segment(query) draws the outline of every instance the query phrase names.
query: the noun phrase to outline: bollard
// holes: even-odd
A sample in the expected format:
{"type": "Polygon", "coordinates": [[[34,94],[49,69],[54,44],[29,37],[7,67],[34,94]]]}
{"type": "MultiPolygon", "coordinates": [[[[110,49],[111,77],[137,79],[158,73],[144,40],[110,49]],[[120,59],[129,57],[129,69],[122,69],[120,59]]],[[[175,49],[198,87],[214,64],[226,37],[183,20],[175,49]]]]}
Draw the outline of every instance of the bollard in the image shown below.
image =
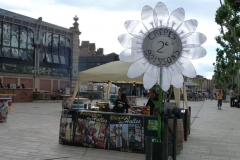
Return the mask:
{"type": "Polygon", "coordinates": [[[188,118],[189,116],[188,125],[189,129],[188,134],[190,135],[191,121],[191,107],[189,105],[189,113],[187,114],[189,114],[188,118]]]}
{"type": "Polygon", "coordinates": [[[172,117],[172,110],[171,109],[167,109],[167,115],[168,117],[172,117]]]}
{"type": "Polygon", "coordinates": [[[145,150],[146,156],[146,160],[152,160],[152,145],[153,147],[152,142],[152,137],[148,136],[146,137],[146,141],[145,145],[146,143],[145,150]]]}
{"type": "Polygon", "coordinates": [[[187,141],[188,131],[188,109],[185,109],[184,120],[184,141],[187,141]]]}
{"type": "Polygon", "coordinates": [[[168,158],[168,119],[166,116],[164,119],[164,123],[163,138],[163,145],[162,158],[163,160],[167,160],[168,158]]]}
{"type": "Polygon", "coordinates": [[[178,118],[174,117],[173,122],[173,160],[176,160],[176,148],[177,134],[176,136],[177,130],[177,119],[178,118]]]}

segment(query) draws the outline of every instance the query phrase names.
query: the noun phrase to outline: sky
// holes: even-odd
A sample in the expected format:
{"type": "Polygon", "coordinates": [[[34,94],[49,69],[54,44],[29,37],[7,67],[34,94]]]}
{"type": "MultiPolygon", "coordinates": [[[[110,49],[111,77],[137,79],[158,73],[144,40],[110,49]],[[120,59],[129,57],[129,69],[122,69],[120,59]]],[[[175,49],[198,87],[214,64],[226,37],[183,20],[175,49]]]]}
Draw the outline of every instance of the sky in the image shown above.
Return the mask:
{"type": "Polygon", "coordinates": [[[214,68],[213,63],[215,62],[216,54],[216,48],[219,47],[214,38],[215,36],[219,35],[219,27],[215,22],[215,16],[217,8],[220,6],[219,0],[164,0],[160,1],[156,0],[6,0],[0,0],[0,8],[13,12],[37,19],[41,16],[43,21],[67,28],[72,27],[74,22],[73,18],[76,14],[78,17],[79,29],[81,33],[80,38],[80,46],[82,41],[89,41],[96,44],[96,48],[104,48],[104,54],[108,54],[114,52],[119,55],[125,48],[118,42],[118,36],[127,33],[127,31],[124,26],[125,21],[130,20],[136,20],[141,21],[141,14],[142,8],[146,5],[150,5],[153,9],[158,2],[163,2],[166,6],[168,8],[169,14],[177,8],[183,8],[185,11],[185,20],[194,19],[198,21],[198,26],[195,32],[199,32],[205,34],[208,40],[202,45],[207,51],[207,55],[205,57],[195,60],[191,60],[196,69],[197,75],[201,75],[208,79],[212,78],[214,68]]]}

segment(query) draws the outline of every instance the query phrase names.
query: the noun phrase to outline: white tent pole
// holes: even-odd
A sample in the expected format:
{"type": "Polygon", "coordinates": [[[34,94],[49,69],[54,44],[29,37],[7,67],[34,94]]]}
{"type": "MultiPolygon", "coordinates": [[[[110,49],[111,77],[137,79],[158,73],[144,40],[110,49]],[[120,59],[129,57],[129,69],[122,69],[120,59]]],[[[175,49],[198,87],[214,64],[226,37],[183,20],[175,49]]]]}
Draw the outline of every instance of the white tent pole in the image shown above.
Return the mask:
{"type": "Polygon", "coordinates": [[[79,89],[80,84],[81,86],[80,74],[79,74],[77,83],[76,84],[73,95],[72,94],[71,105],[72,107],[72,105],[77,93],[78,93],[79,89]]]}

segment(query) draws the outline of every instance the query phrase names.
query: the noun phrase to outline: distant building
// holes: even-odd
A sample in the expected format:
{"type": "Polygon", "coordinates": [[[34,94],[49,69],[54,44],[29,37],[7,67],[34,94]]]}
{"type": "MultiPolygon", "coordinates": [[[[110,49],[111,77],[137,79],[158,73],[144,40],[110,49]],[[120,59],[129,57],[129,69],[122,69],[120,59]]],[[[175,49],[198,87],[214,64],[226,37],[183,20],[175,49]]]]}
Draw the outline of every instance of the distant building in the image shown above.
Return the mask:
{"type": "Polygon", "coordinates": [[[19,86],[24,83],[25,88],[36,88],[39,90],[45,90],[55,92],[60,89],[70,88],[72,93],[76,85],[79,71],[87,69],[109,62],[114,61],[118,59],[118,55],[111,56],[103,54],[103,48],[96,49],[95,43],[89,43],[89,41],[82,41],[81,47],[79,46],[80,42],[79,37],[81,33],[79,30],[78,17],[75,15],[73,26],[69,28],[69,29],[46,22],[44,22],[42,17],[36,19],[15,13],[6,10],[0,9],[0,72],[4,87],[9,85],[7,84],[15,84],[19,86]],[[90,64],[85,64],[86,62],[90,64]]]}

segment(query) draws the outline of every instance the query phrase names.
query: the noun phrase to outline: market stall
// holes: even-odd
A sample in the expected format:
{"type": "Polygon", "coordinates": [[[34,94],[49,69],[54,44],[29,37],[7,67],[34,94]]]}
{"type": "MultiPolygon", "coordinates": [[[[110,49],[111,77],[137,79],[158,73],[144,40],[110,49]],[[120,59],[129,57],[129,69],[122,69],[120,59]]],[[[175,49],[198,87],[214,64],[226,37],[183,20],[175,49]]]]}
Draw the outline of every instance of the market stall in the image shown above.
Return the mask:
{"type": "Polygon", "coordinates": [[[143,116],[139,114],[121,114],[109,112],[102,112],[82,110],[75,111],[63,110],[62,113],[60,125],[60,132],[59,143],[94,148],[117,150],[129,152],[137,152],[144,153],[144,142],[145,136],[152,136],[156,138],[157,134],[157,117],[153,116],[143,116]]]}

